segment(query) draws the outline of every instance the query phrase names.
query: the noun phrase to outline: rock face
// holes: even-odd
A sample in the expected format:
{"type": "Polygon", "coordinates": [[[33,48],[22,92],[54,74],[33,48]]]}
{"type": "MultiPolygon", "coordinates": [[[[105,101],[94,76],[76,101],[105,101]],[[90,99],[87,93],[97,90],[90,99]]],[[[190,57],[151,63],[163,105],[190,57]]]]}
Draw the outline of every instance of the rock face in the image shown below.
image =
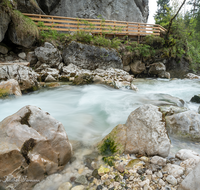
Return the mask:
{"type": "Polygon", "coordinates": [[[199,190],[200,184],[200,162],[187,176],[182,182],[178,189],[179,190],[199,190]]]}
{"type": "Polygon", "coordinates": [[[59,5],[60,1],[61,0],[35,0],[39,3],[38,4],[40,7],[46,14],[50,14],[51,10],[52,12],[56,6],[59,5]]]}
{"type": "Polygon", "coordinates": [[[169,153],[170,149],[170,141],[168,137],[167,132],[165,128],[165,124],[162,119],[162,113],[160,112],[158,107],[151,105],[143,105],[131,113],[128,118],[126,122],[127,130],[127,141],[125,151],[129,153],[137,153],[145,155],[146,154],[149,156],[155,155],[159,155],[163,157],[167,157],[169,153]]]}
{"type": "Polygon", "coordinates": [[[25,66],[14,64],[16,65],[9,65],[1,66],[0,69],[0,80],[4,80],[13,79],[17,80],[20,86],[20,89],[23,91],[27,90],[28,91],[32,91],[37,89],[39,85],[37,81],[38,74],[31,69],[31,68],[25,66]]]}
{"type": "Polygon", "coordinates": [[[55,66],[55,65],[61,61],[61,56],[57,48],[54,47],[51,43],[45,42],[44,47],[39,47],[35,49],[35,55],[40,62],[41,64],[45,64],[44,63],[50,66],[51,67],[55,66]]]}
{"type": "Polygon", "coordinates": [[[13,95],[20,96],[22,95],[19,85],[17,81],[13,79],[9,79],[11,80],[1,82],[0,85],[0,99],[2,95],[3,97],[2,91],[4,91],[4,94],[7,95],[13,95]]]}
{"type": "Polygon", "coordinates": [[[83,0],[74,0],[72,4],[70,0],[60,0],[60,4],[58,0],[54,2],[56,3],[50,3],[54,1],[50,0],[45,0],[45,5],[41,6],[45,12],[49,10],[54,9],[49,13],[52,15],[65,16],[69,17],[82,18],[92,18],[97,19],[100,14],[104,19],[113,20],[129,21],[136,22],[147,22],[149,12],[148,5],[148,0],[121,0],[117,1],[105,0],[100,1],[96,0],[91,0],[87,1],[83,0]],[[53,9],[53,4],[57,4],[57,6],[53,9]]]}
{"type": "Polygon", "coordinates": [[[111,133],[107,135],[99,145],[100,146],[106,139],[110,138],[115,141],[115,144],[119,153],[126,152],[124,153],[136,154],[136,153],[149,156],[158,155],[163,157],[167,157],[169,153],[170,149],[170,141],[168,137],[167,132],[165,128],[165,124],[162,120],[162,113],[160,112],[158,107],[151,105],[146,104],[140,107],[133,111],[129,116],[127,120],[125,125],[119,125],[114,128],[111,133]]]}
{"type": "Polygon", "coordinates": [[[73,41],[64,49],[63,54],[64,63],[67,65],[71,64],[71,63],[85,69],[93,70],[97,68],[106,69],[110,67],[122,69],[123,68],[122,61],[119,56],[116,50],[112,49],[113,50],[109,50],[105,48],[96,47],[96,46],[82,44],[73,41]]]}
{"type": "Polygon", "coordinates": [[[23,1],[25,0],[17,0],[17,9],[22,12],[24,13],[39,14],[44,14],[44,13],[39,6],[37,2],[38,1],[29,0],[23,1]]]}
{"type": "Polygon", "coordinates": [[[4,119],[0,124],[0,145],[0,169],[1,167],[0,175],[0,179],[10,174],[16,178],[25,175],[29,179],[43,179],[45,175],[49,175],[58,171],[70,160],[72,150],[67,135],[63,126],[60,122],[56,120],[46,112],[42,111],[40,108],[32,106],[25,106],[16,113],[4,119]]]}
{"type": "Polygon", "coordinates": [[[4,11],[2,7],[0,7],[0,18],[1,22],[0,29],[0,43],[4,38],[4,36],[8,28],[8,26],[11,20],[10,17],[7,12],[4,11]]]}
{"type": "Polygon", "coordinates": [[[169,116],[166,117],[166,126],[169,132],[177,135],[181,137],[189,138],[195,140],[200,140],[200,114],[199,114],[194,111],[188,110],[190,111],[187,111],[169,116]]]}

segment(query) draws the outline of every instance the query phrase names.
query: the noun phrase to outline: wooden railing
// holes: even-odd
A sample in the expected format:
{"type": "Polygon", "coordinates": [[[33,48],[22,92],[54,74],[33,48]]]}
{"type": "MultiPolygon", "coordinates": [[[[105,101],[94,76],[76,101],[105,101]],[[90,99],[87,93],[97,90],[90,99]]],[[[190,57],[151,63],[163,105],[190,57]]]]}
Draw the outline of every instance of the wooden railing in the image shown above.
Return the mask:
{"type": "Polygon", "coordinates": [[[112,34],[126,36],[142,36],[151,35],[160,36],[161,34],[166,32],[166,29],[159,25],[155,24],[150,24],[133,22],[119,21],[108,20],[98,19],[86,19],[76,18],[66,17],[47,15],[27,14],[25,12],[24,15],[30,17],[35,23],[39,25],[39,22],[42,22],[45,27],[39,27],[39,29],[48,30],[48,26],[49,27],[53,30],[61,31],[65,32],[70,31],[74,32],[81,31],[91,32],[93,34],[112,34]]]}

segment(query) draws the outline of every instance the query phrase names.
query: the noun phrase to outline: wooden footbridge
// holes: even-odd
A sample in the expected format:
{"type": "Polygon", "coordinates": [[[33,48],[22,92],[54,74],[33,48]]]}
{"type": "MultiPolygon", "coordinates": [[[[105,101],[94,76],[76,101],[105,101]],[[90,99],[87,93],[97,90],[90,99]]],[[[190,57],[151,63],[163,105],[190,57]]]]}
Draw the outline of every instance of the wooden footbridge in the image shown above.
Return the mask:
{"type": "Polygon", "coordinates": [[[89,32],[93,34],[100,34],[100,35],[104,34],[107,36],[111,35],[118,36],[137,37],[139,40],[141,36],[152,35],[156,36],[160,36],[161,34],[166,32],[166,29],[161,26],[157,24],[150,24],[133,22],[119,21],[112,20],[94,19],[85,19],[77,18],[65,17],[48,15],[28,14],[24,13],[24,15],[29,17],[30,18],[38,25],[39,29],[46,30],[50,30],[48,29],[64,32],[78,32],[82,31],[89,32]],[[42,21],[42,25],[41,27],[41,23],[42,21]]]}

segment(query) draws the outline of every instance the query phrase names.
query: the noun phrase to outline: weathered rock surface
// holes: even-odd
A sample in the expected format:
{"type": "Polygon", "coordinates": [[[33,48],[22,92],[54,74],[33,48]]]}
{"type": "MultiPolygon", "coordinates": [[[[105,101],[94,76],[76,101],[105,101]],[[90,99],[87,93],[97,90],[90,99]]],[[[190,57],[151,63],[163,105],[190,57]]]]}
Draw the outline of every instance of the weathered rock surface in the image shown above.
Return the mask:
{"type": "Polygon", "coordinates": [[[167,157],[169,153],[170,149],[170,140],[168,137],[167,132],[165,128],[165,123],[162,118],[162,113],[160,112],[158,107],[151,105],[143,105],[131,113],[128,118],[126,122],[127,130],[127,140],[126,147],[125,151],[129,153],[137,153],[150,156],[154,155],[158,155],[163,157],[167,157]]]}
{"type": "Polygon", "coordinates": [[[0,18],[1,22],[0,29],[0,43],[4,38],[5,34],[8,28],[8,26],[11,20],[9,15],[1,6],[0,8],[0,18]]]}
{"type": "Polygon", "coordinates": [[[15,64],[15,65],[0,66],[0,80],[4,80],[13,79],[17,80],[19,84],[21,90],[23,91],[27,90],[28,92],[29,90],[32,91],[35,89],[37,89],[39,85],[37,80],[38,74],[31,69],[31,68],[24,66],[15,64]]]}
{"type": "Polygon", "coordinates": [[[106,69],[110,67],[122,69],[123,67],[122,61],[118,54],[116,50],[113,49],[111,50],[104,48],[91,45],[82,44],[74,41],[72,41],[63,51],[63,55],[64,63],[67,65],[71,64],[71,63],[84,69],[86,69],[93,70],[98,68],[102,69],[106,69]]]}
{"type": "Polygon", "coordinates": [[[7,54],[8,52],[8,48],[2,45],[0,45],[0,53],[3,54],[7,54]]]}
{"type": "Polygon", "coordinates": [[[177,135],[181,137],[189,138],[195,140],[200,140],[200,114],[199,114],[194,111],[191,110],[176,114],[175,114],[171,116],[166,116],[166,126],[169,132],[177,135]]]}
{"type": "Polygon", "coordinates": [[[13,95],[20,96],[22,95],[20,88],[20,87],[17,81],[13,79],[9,79],[11,80],[1,82],[0,85],[0,98],[5,95],[5,96],[9,95],[13,95]],[[3,90],[3,94],[2,92],[3,90]]]}
{"type": "Polygon", "coordinates": [[[145,71],[146,68],[144,63],[141,62],[143,61],[137,60],[135,61],[130,64],[130,68],[132,72],[134,75],[142,73],[144,71],[145,71]]]}
{"type": "Polygon", "coordinates": [[[0,165],[0,177],[1,179],[9,174],[16,178],[25,175],[29,179],[37,179],[41,180],[47,175],[54,173],[62,169],[66,163],[70,160],[72,151],[71,144],[69,143],[67,135],[63,126],[60,122],[56,120],[46,112],[42,111],[40,108],[33,106],[25,106],[16,113],[4,119],[0,124],[0,165]]]}
{"type": "Polygon", "coordinates": [[[187,73],[186,76],[186,78],[193,79],[200,79],[200,76],[196,75],[192,73],[187,73]]]}
{"type": "Polygon", "coordinates": [[[39,47],[35,49],[35,55],[42,65],[44,63],[50,66],[51,67],[55,66],[58,62],[59,64],[61,60],[61,56],[57,48],[54,47],[51,43],[45,42],[44,47],[39,47]]]}
{"type": "Polygon", "coordinates": [[[25,0],[27,1],[21,0],[17,0],[17,9],[20,11],[24,13],[39,14],[44,14],[44,13],[39,6],[37,2],[38,1],[33,0],[35,1],[29,0],[25,0]]]}
{"type": "Polygon", "coordinates": [[[118,152],[122,153],[123,152],[127,153],[134,154],[138,153],[139,154],[151,156],[158,155],[163,157],[167,157],[169,153],[170,147],[170,141],[167,134],[164,121],[162,121],[162,113],[160,112],[158,107],[151,105],[143,105],[131,113],[128,118],[125,125],[119,125],[114,128],[111,133],[107,135],[99,145],[100,147],[104,141],[108,138],[110,138],[114,140],[117,147],[118,152]]]}
{"type": "MultiPolygon", "coordinates": [[[[59,4],[55,3],[58,4],[51,12],[52,15],[64,16],[77,18],[93,18],[97,19],[100,14],[104,19],[115,20],[127,21],[136,22],[147,22],[149,12],[148,7],[148,0],[128,0],[110,1],[104,0],[100,1],[94,0],[90,1],[78,0],[73,1],[73,5],[70,0],[61,0],[59,4]]],[[[46,7],[50,7],[50,11],[51,9],[51,5],[54,6],[50,3],[46,3],[49,2],[53,2],[51,1],[45,1],[46,7]],[[50,6],[47,5],[50,4],[50,6]]],[[[46,11],[46,8],[42,10],[46,11]]],[[[60,1],[55,1],[58,2],[60,1]]]]}
{"type": "MultiPolygon", "coordinates": [[[[154,63],[150,65],[149,74],[153,76],[156,75],[158,77],[163,78],[167,78],[166,75],[166,66],[161,62],[156,62],[158,63],[154,63]]],[[[170,76],[169,77],[170,79],[170,76]]]]}
{"type": "Polygon", "coordinates": [[[192,158],[200,162],[200,154],[197,153],[191,150],[187,149],[182,149],[178,151],[175,156],[180,159],[182,160],[186,160],[190,158],[192,158]]]}
{"type": "Polygon", "coordinates": [[[36,56],[35,57],[35,52],[30,52],[28,53],[26,58],[29,63],[30,61],[30,66],[33,67],[34,67],[38,60],[36,56]]]}
{"type": "Polygon", "coordinates": [[[193,169],[182,182],[179,187],[178,190],[199,190],[200,184],[200,163],[196,166],[197,167],[193,169]]]}

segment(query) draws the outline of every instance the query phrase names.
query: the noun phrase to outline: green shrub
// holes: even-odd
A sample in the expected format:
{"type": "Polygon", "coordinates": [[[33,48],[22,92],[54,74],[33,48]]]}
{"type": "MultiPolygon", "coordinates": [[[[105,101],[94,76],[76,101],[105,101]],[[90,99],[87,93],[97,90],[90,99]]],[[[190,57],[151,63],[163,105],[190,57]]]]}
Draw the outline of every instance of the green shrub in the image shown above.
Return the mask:
{"type": "Polygon", "coordinates": [[[160,36],[148,35],[149,36],[145,36],[145,41],[144,39],[145,43],[146,44],[153,47],[157,49],[160,48],[162,48],[165,43],[165,40],[161,37],[160,36]]]}

